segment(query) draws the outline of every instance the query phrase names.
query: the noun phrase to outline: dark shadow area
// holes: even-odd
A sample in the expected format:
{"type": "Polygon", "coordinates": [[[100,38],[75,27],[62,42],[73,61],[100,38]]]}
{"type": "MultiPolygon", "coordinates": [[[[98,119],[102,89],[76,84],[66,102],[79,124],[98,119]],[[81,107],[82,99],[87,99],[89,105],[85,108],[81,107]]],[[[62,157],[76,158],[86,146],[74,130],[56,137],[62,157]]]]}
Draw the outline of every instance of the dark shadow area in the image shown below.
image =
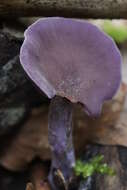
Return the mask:
{"type": "Polygon", "coordinates": [[[26,184],[28,181],[28,171],[20,172],[21,173],[15,172],[11,172],[7,170],[0,166],[0,190],[25,190],[26,184]]]}

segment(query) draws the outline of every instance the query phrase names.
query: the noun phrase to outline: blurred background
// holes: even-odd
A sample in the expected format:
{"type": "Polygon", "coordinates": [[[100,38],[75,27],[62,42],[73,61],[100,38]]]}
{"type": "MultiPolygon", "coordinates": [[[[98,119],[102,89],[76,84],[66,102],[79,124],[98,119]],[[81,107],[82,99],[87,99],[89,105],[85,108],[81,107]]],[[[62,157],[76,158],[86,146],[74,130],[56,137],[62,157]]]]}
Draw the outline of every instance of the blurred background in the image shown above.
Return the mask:
{"type": "MultiPolygon", "coordinates": [[[[49,168],[51,156],[47,137],[48,115],[48,111],[50,100],[35,87],[27,77],[20,64],[19,57],[20,48],[24,39],[24,32],[27,27],[39,18],[34,17],[22,18],[10,20],[1,19],[0,24],[0,190],[44,190],[44,187],[40,187],[40,183],[42,179],[45,180],[49,168]]],[[[120,190],[127,189],[127,147],[127,101],[126,97],[127,91],[127,21],[122,19],[118,20],[91,20],[87,20],[96,25],[114,40],[121,52],[123,62],[122,69],[122,83],[118,92],[112,101],[105,103],[100,117],[94,120],[90,118],[84,113],[80,107],[75,107],[74,118],[74,140],[76,148],[76,155],[86,161],[94,155],[99,153],[103,153],[105,157],[105,161],[115,168],[117,174],[112,179],[106,176],[95,175],[87,180],[80,183],[79,188],[81,190],[120,190]]]]}

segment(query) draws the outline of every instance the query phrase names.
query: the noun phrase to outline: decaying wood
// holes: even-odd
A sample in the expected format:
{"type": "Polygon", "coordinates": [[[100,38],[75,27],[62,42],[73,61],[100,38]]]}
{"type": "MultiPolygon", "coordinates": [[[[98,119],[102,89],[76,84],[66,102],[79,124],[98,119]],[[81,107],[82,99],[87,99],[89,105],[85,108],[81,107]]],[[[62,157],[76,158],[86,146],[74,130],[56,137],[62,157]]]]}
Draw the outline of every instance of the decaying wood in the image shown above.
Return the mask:
{"type": "MultiPolygon", "coordinates": [[[[92,176],[85,180],[81,180],[78,190],[127,190],[127,163],[126,159],[127,153],[126,148],[113,146],[108,146],[92,145],[88,145],[83,153],[83,161],[88,162],[89,160],[90,159],[97,155],[104,155],[104,159],[103,163],[106,163],[114,170],[116,174],[114,176],[110,176],[106,175],[96,174],[92,176]]],[[[42,181],[44,178],[44,176],[47,177],[47,174],[43,172],[45,171],[43,167],[38,165],[37,165],[32,172],[32,176],[33,176],[31,179],[32,183],[29,183],[26,190],[50,190],[50,186],[49,188],[47,181],[46,183],[42,183],[42,181]]]]}
{"type": "Polygon", "coordinates": [[[7,17],[28,16],[61,16],[70,17],[99,18],[127,18],[127,11],[126,13],[127,7],[127,1],[125,0],[63,0],[13,0],[0,0],[0,16],[3,17],[7,17]]]}
{"type": "Polygon", "coordinates": [[[123,180],[125,179],[126,173],[127,168],[124,166],[125,167],[123,170],[123,167],[120,161],[118,149],[117,147],[104,147],[106,148],[101,148],[100,153],[102,153],[105,157],[105,162],[109,164],[110,166],[111,167],[115,169],[116,175],[112,177],[107,175],[103,176],[99,175],[95,177],[95,184],[96,184],[94,189],[99,190],[118,190],[127,189],[127,186],[126,179],[123,185],[123,180]]]}
{"type": "Polygon", "coordinates": [[[127,163],[126,158],[127,154],[127,150],[125,147],[109,146],[92,145],[87,147],[85,152],[84,155],[84,161],[86,161],[92,157],[96,155],[100,154],[104,155],[104,163],[107,163],[110,167],[114,169],[116,173],[116,175],[112,176],[113,177],[106,175],[102,175],[98,174],[93,176],[90,178],[85,182],[84,181],[80,184],[81,188],[78,189],[81,190],[122,190],[127,190],[127,163]]]}

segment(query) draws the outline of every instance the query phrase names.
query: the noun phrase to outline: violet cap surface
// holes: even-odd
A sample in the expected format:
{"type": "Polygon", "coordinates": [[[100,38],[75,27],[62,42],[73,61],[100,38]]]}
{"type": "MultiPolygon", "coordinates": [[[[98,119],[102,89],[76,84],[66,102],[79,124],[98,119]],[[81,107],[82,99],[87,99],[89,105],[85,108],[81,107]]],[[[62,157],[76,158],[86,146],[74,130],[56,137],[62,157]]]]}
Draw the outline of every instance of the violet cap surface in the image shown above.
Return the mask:
{"type": "Polygon", "coordinates": [[[120,84],[121,76],[121,57],[118,49],[112,39],[105,34],[101,31],[95,26],[85,21],[79,21],[81,20],[52,17],[53,18],[40,19],[29,27],[25,32],[25,39],[23,44],[21,48],[20,56],[20,60],[23,67],[26,72],[35,84],[50,98],[54,97],[56,95],[60,96],[65,97],[74,103],[78,102],[84,105],[86,112],[90,115],[96,116],[100,113],[103,102],[112,98],[112,97],[116,92],[120,84]]]}

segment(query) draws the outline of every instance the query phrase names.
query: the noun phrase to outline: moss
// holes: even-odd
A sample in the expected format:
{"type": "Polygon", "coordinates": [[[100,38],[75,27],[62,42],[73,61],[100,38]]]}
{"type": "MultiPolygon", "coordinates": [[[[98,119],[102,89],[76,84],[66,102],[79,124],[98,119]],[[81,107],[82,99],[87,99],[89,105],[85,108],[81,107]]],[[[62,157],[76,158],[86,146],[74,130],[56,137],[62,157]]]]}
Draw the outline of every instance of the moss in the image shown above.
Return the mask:
{"type": "Polygon", "coordinates": [[[113,38],[116,43],[123,43],[126,39],[127,41],[127,26],[125,25],[116,25],[112,23],[112,21],[107,20],[105,21],[104,22],[104,23],[102,27],[105,33],[106,33],[113,38]]]}
{"type": "Polygon", "coordinates": [[[115,171],[111,168],[105,163],[103,163],[104,156],[102,155],[98,155],[96,156],[89,161],[90,162],[85,163],[80,160],[77,160],[76,164],[74,169],[76,176],[80,176],[84,178],[84,179],[88,178],[88,177],[93,175],[94,173],[98,173],[103,175],[106,174],[110,176],[114,176],[115,175],[115,171]]]}

